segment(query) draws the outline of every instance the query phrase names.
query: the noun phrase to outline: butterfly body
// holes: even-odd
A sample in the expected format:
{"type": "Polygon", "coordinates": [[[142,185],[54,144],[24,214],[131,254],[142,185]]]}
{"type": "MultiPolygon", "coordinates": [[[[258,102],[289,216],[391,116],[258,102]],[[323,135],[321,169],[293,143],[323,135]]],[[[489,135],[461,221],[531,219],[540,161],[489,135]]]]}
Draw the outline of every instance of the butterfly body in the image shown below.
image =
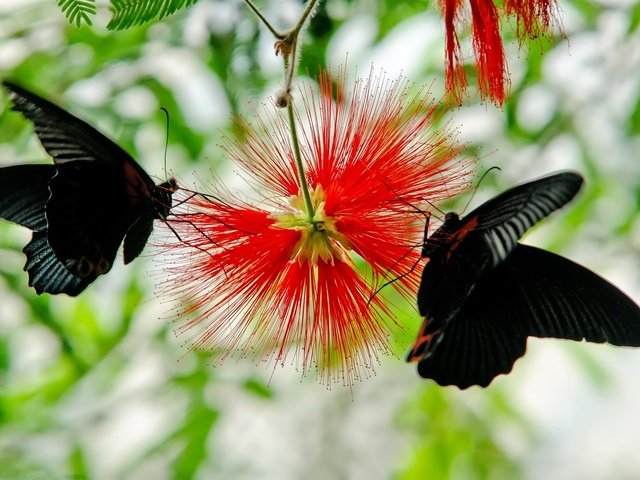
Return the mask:
{"type": "Polygon", "coordinates": [[[571,200],[582,186],[582,178],[573,172],[562,172],[515,187],[492,199],[461,219],[455,214],[447,214],[444,224],[430,237],[425,239],[422,255],[427,258],[418,294],[418,309],[424,320],[420,333],[406,360],[418,362],[418,373],[443,385],[453,385],[464,388],[474,385],[486,386],[499,374],[509,373],[515,361],[525,353],[528,336],[560,338],[640,347],[640,309],[632,300],[610,283],[589,270],[561,256],[519,243],[520,237],[533,225],[571,200]]]}
{"type": "Polygon", "coordinates": [[[99,276],[111,270],[119,245],[124,242],[124,262],[129,263],[141,253],[153,228],[154,219],[165,220],[171,206],[172,194],[177,187],[173,179],[157,186],[145,171],[120,147],[86,123],[53,104],[16,85],[5,82],[14,110],[19,111],[34,124],[34,129],[45,149],[54,160],[54,165],[16,165],[0,168],[0,217],[25,226],[34,232],[32,240],[24,249],[27,259],[25,267],[29,275],[29,283],[39,293],[65,293],[72,296],[77,295],[99,276]]]}

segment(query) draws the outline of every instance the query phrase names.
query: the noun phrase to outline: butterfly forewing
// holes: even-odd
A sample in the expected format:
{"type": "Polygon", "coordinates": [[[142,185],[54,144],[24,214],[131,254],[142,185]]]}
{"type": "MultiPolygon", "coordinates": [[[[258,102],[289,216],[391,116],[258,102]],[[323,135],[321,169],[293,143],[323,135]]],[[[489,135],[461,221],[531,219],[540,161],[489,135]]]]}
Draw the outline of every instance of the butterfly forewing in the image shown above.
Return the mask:
{"type": "Polygon", "coordinates": [[[432,254],[424,268],[418,293],[417,303],[420,315],[445,321],[457,310],[473,288],[478,278],[491,263],[491,255],[484,242],[476,241],[460,241],[454,248],[453,252],[445,247],[432,254]]]}
{"type": "MultiPolygon", "coordinates": [[[[139,174],[148,178],[146,174],[124,150],[90,125],[54,104],[12,83],[2,82],[9,91],[9,97],[13,104],[13,109],[21,113],[34,124],[34,129],[44,148],[54,160],[58,164],[70,161],[81,161],[98,162],[110,165],[115,168],[120,168],[124,162],[134,165],[139,174]]],[[[147,183],[152,184],[150,177],[147,183]]]]}
{"type": "Polygon", "coordinates": [[[507,257],[523,234],[541,220],[573,199],[581,187],[583,180],[581,176],[572,172],[562,172],[511,188],[483,204],[463,219],[463,225],[473,221],[474,227],[469,233],[469,238],[481,237],[490,250],[492,258],[492,264],[496,266],[507,257]]]}
{"type": "Polygon", "coordinates": [[[124,263],[127,264],[137,257],[142,251],[153,229],[153,223],[154,219],[166,220],[171,208],[172,198],[172,194],[177,190],[177,182],[173,179],[158,185],[153,187],[151,194],[153,201],[153,208],[146,210],[139,215],[128,230],[124,239],[123,251],[124,255],[124,263]]]}
{"type": "Polygon", "coordinates": [[[124,262],[127,265],[141,253],[153,229],[153,218],[150,214],[138,218],[131,226],[127,232],[125,237],[123,246],[124,262]]]}

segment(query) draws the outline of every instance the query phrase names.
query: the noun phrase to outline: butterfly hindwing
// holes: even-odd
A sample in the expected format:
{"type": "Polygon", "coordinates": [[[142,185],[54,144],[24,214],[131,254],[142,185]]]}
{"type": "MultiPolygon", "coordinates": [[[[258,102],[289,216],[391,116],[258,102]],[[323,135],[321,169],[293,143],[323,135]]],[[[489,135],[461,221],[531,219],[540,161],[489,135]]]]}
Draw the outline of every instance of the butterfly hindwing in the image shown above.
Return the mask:
{"type": "MultiPolygon", "coordinates": [[[[478,272],[478,263],[474,263],[474,256],[467,253],[450,261],[457,267],[455,272],[449,271],[443,262],[428,263],[425,269],[427,283],[423,274],[422,289],[430,293],[426,297],[430,302],[418,337],[407,357],[407,361],[418,361],[418,374],[424,378],[432,379],[442,386],[453,385],[463,389],[473,385],[487,386],[496,375],[510,372],[515,361],[526,352],[526,335],[508,328],[511,312],[502,292],[491,280],[499,277],[500,267],[492,269],[487,266],[478,272]],[[441,284],[458,284],[457,288],[449,286],[443,296],[441,284]],[[474,272],[473,281],[465,280],[470,271],[474,272]],[[434,292],[430,292],[429,285],[435,285],[434,292]]],[[[480,242],[469,242],[467,247],[477,245],[480,252],[487,252],[480,242]]],[[[485,255],[485,267],[490,262],[489,256],[485,255]]]]}
{"type": "Polygon", "coordinates": [[[51,180],[57,173],[54,165],[35,164],[37,165],[16,165],[0,168],[0,217],[33,230],[32,240],[22,249],[27,258],[25,269],[29,276],[29,285],[33,287],[39,295],[44,292],[53,294],[64,293],[74,296],[80,293],[95,277],[83,279],[73,274],[58,257],[49,244],[47,227],[46,206],[50,195],[49,186],[51,180]]]}
{"type": "Polygon", "coordinates": [[[33,239],[27,244],[23,250],[27,258],[24,270],[29,274],[29,286],[32,286],[39,295],[45,292],[52,294],[64,293],[71,296],[75,296],[82,292],[95,278],[95,276],[84,278],[80,278],[69,271],[66,267],[58,258],[50,246],[47,239],[46,231],[37,231],[33,233],[33,239]]]}
{"type": "Polygon", "coordinates": [[[590,270],[560,256],[534,247],[518,244],[509,257],[499,266],[485,275],[458,311],[454,320],[436,330],[427,322],[422,334],[429,333],[437,343],[432,349],[427,343],[423,351],[430,352],[419,361],[418,372],[422,377],[432,379],[441,385],[453,385],[464,388],[474,385],[487,386],[496,375],[510,373],[514,362],[525,353],[527,336],[558,338],[626,346],[640,346],[640,310],[634,302],[616,287],[590,270]]]}
{"type": "Polygon", "coordinates": [[[549,337],[609,344],[621,346],[640,346],[640,308],[623,292],[603,278],[586,268],[558,255],[533,247],[519,244],[512,254],[495,272],[492,283],[503,295],[514,316],[509,328],[513,331],[536,337],[549,337]]]}
{"type": "Polygon", "coordinates": [[[120,244],[129,226],[135,219],[138,213],[130,204],[118,172],[101,164],[91,164],[83,162],[71,162],[59,166],[57,173],[50,182],[51,197],[47,205],[48,233],[49,243],[60,259],[77,275],[85,278],[95,271],[98,275],[105,273],[111,268],[120,244]]]}
{"type": "Polygon", "coordinates": [[[498,375],[509,373],[515,361],[526,352],[526,335],[514,334],[503,328],[506,320],[504,312],[499,311],[499,303],[494,303],[488,309],[483,301],[481,306],[471,298],[457,313],[455,321],[450,322],[432,337],[438,343],[432,348],[427,347],[429,354],[422,357],[418,362],[418,372],[421,377],[431,379],[443,386],[454,385],[462,389],[477,385],[485,387],[498,375]]]}

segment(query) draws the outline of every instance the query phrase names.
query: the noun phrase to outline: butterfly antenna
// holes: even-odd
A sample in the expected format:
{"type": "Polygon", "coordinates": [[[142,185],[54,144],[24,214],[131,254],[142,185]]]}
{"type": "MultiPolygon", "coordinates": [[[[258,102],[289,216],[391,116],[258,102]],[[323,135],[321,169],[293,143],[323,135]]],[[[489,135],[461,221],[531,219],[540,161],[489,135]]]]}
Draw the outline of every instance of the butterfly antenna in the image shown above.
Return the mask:
{"type": "MultiPolygon", "coordinates": [[[[430,216],[430,213],[425,211],[421,209],[409,202],[405,200],[394,190],[392,186],[388,184],[384,178],[380,178],[387,188],[396,195],[396,197],[416,212],[422,215],[430,216]]],[[[424,201],[435,210],[445,216],[445,212],[439,208],[425,197],[424,201]]]]}
{"type": "Polygon", "coordinates": [[[170,128],[170,118],[169,113],[167,109],[161,106],[161,110],[164,112],[166,120],[165,138],[164,159],[164,167],[165,177],[168,177],[167,168],[167,160],[168,144],[168,140],[170,128]]]}
{"type": "Polygon", "coordinates": [[[501,171],[501,168],[497,166],[492,166],[485,171],[480,178],[474,190],[473,191],[471,196],[464,207],[460,214],[464,213],[470,204],[478,190],[481,184],[484,179],[492,170],[496,170],[501,171]]]}
{"type": "MultiPolygon", "coordinates": [[[[424,199],[425,202],[430,205],[433,209],[437,211],[444,216],[445,214],[446,216],[446,212],[445,212],[433,203],[430,201],[426,199],[424,199]]],[[[422,212],[425,213],[429,218],[430,216],[429,212],[422,212]]]]}

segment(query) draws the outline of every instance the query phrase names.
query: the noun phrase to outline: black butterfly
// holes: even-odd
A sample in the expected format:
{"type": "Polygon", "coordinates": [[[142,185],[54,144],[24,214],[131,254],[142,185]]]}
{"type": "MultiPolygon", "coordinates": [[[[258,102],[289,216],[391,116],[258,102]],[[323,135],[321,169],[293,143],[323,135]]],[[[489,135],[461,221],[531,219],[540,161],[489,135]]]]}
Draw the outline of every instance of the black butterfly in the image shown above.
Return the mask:
{"type": "Polygon", "coordinates": [[[417,361],[420,377],[434,379],[439,385],[455,385],[462,389],[474,385],[487,386],[497,375],[509,373],[515,361],[525,353],[527,336],[560,338],[626,346],[640,346],[640,308],[627,296],[609,282],[587,269],[565,258],[543,250],[518,243],[519,238],[536,223],[570,201],[584,183],[580,175],[570,172],[561,172],[510,189],[485,203],[461,219],[454,213],[447,213],[444,224],[424,242],[422,256],[429,259],[424,269],[418,295],[419,312],[425,318],[419,336],[407,357],[407,361],[417,361]]]}
{"type": "Polygon", "coordinates": [[[100,275],[108,272],[112,266],[117,251],[124,238],[124,263],[129,263],[141,253],[153,228],[153,219],[165,220],[171,207],[172,195],[177,187],[174,179],[157,186],[145,171],[121,148],[88,124],[40,97],[12,83],[3,82],[13,103],[13,110],[19,111],[34,124],[35,131],[45,149],[54,160],[54,164],[16,165],[0,168],[0,217],[22,225],[33,230],[33,237],[23,250],[27,257],[25,268],[29,275],[29,285],[34,287],[37,293],[66,294],[76,296],[100,275]]]}

